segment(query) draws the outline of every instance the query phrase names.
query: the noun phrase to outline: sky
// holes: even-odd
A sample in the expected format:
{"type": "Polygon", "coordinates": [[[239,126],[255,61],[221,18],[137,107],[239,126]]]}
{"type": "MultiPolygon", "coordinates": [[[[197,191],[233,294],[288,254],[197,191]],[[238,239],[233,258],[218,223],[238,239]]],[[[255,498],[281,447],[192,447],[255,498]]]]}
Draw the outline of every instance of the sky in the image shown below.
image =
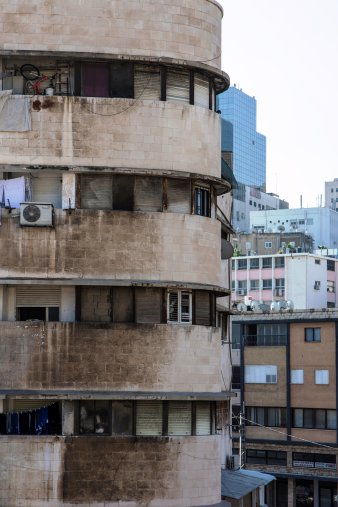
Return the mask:
{"type": "Polygon", "coordinates": [[[230,76],[231,86],[235,85],[257,100],[257,130],[267,138],[267,191],[275,193],[290,203],[290,207],[300,207],[301,197],[303,207],[314,207],[325,203],[325,182],[338,178],[338,0],[218,0],[224,9],[222,41],[222,69],[230,76]]]}

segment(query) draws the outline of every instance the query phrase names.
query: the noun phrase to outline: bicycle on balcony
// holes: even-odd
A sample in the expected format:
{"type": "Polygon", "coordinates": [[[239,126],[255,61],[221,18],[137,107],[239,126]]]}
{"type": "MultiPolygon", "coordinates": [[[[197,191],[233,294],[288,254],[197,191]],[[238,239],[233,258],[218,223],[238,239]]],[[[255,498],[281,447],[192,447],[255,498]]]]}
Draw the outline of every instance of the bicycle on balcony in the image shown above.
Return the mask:
{"type": "Polygon", "coordinates": [[[54,91],[53,82],[55,78],[55,75],[41,75],[39,69],[35,66],[31,64],[25,64],[20,67],[20,73],[25,79],[24,93],[28,95],[39,95],[43,94],[48,95],[53,95],[54,91]],[[45,83],[45,85],[42,84],[45,83]]]}

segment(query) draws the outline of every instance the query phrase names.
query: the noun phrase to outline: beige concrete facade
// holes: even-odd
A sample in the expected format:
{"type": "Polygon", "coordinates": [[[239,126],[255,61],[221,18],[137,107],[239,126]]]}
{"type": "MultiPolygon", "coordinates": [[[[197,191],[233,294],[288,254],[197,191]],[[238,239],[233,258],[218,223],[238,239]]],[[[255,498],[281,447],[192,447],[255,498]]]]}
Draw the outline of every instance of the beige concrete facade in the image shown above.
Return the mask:
{"type": "MultiPolygon", "coordinates": [[[[143,101],[135,99],[67,97],[61,96],[30,98],[32,110],[32,130],[25,132],[0,132],[1,160],[3,164],[14,164],[52,166],[92,166],[101,167],[156,170],[171,170],[220,177],[220,116],[203,108],[167,102],[143,101]]],[[[16,100],[21,96],[14,96],[11,100],[16,100]]]]}
{"type": "Polygon", "coordinates": [[[0,248],[1,261],[0,278],[46,278],[120,280],[145,280],[209,284],[224,287],[225,277],[221,272],[220,245],[220,223],[207,218],[180,214],[85,210],[77,210],[69,214],[65,211],[56,210],[55,221],[55,228],[25,228],[19,226],[19,216],[11,215],[8,219],[3,218],[0,234],[1,239],[0,248]]]}
{"type": "Polygon", "coordinates": [[[27,389],[54,390],[71,389],[117,391],[154,391],[173,392],[177,391],[220,392],[221,388],[220,367],[220,332],[214,328],[199,326],[142,325],[110,324],[64,323],[50,323],[0,322],[0,369],[2,377],[1,385],[3,389],[23,390],[27,389]]]}
{"type": "Polygon", "coordinates": [[[0,459],[2,464],[6,464],[0,487],[0,504],[9,507],[17,507],[21,505],[32,507],[57,507],[74,505],[83,507],[93,505],[100,507],[137,507],[141,505],[152,507],[163,507],[167,505],[178,507],[205,505],[218,502],[220,486],[219,436],[200,438],[195,437],[185,438],[176,437],[135,439],[130,438],[82,437],[7,437],[3,435],[0,448],[0,459]]]}

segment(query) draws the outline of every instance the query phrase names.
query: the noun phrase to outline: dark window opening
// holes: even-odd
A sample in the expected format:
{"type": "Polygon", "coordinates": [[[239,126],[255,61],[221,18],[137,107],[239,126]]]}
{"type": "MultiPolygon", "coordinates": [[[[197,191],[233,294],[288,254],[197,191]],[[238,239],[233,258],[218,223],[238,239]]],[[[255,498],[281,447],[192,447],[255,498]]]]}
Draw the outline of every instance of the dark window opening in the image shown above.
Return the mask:
{"type": "Polygon", "coordinates": [[[90,97],[109,97],[109,79],[110,73],[109,68],[109,64],[105,63],[83,63],[81,66],[81,96],[90,97]]]}
{"type": "Polygon", "coordinates": [[[18,408],[18,412],[13,412],[0,414],[0,434],[9,435],[61,435],[61,403],[58,402],[38,409],[18,408]]]}
{"type": "Polygon", "coordinates": [[[110,401],[101,400],[97,401],[81,401],[79,408],[79,434],[94,434],[103,435],[111,433],[110,416],[110,401]]]}
{"type": "Polygon", "coordinates": [[[210,190],[203,187],[195,187],[194,194],[194,210],[196,215],[204,216],[206,217],[210,217],[210,190]]]}
{"type": "Polygon", "coordinates": [[[37,320],[55,322],[59,321],[59,307],[17,307],[17,321],[37,320]]]}

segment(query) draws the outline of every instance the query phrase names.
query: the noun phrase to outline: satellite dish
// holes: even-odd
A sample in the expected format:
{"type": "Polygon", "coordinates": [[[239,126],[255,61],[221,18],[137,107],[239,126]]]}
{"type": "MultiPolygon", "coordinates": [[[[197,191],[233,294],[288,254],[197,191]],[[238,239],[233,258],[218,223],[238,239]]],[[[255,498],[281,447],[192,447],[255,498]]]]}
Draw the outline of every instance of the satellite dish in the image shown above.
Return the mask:
{"type": "Polygon", "coordinates": [[[291,311],[294,309],[294,304],[292,300],[288,300],[286,301],[287,309],[291,311]]]}
{"type": "Polygon", "coordinates": [[[264,303],[261,303],[259,306],[262,312],[265,313],[270,313],[270,306],[264,303]]]}
{"type": "Polygon", "coordinates": [[[242,312],[246,312],[247,310],[247,305],[245,303],[241,302],[237,304],[237,307],[236,307],[238,311],[242,312]]]}
{"type": "Polygon", "coordinates": [[[233,257],[234,251],[234,249],[231,243],[228,241],[224,239],[222,239],[221,242],[221,259],[228,259],[232,257],[233,257]]]}
{"type": "Polygon", "coordinates": [[[259,302],[256,300],[252,300],[250,304],[251,310],[255,312],[257,312],[261,311],[259,302]]]}
{"type": "Polygon", "coordinates": [[[281,232],[284,232],[285,230],[285,229],[284,225],[280,225],[276,228],[281,232]]]}
{"type": "Polygon", "coordinates": [[[280,310],[279,303],[280,302],[272,301],[270,305],[270,308],[271,312],[278,312],[280,310]]]}

